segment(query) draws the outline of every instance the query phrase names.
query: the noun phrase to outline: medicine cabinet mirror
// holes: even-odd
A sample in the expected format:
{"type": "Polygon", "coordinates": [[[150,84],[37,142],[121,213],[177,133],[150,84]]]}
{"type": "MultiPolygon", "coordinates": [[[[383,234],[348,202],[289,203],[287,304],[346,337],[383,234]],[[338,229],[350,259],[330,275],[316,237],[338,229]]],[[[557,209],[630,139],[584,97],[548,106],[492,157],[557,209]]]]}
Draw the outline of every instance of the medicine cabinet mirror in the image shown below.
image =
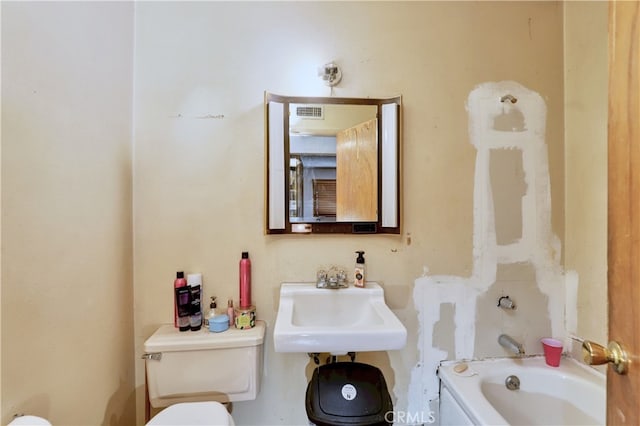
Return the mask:
{"type": "Polygon", "coordinates": [[[281,96],[265,92],[266,178],[266,233],[271,234],[304,233],[350,233],[373,234],[381,233],[400,234],[400,191],[401,97],[385,99],[281,96]]]}

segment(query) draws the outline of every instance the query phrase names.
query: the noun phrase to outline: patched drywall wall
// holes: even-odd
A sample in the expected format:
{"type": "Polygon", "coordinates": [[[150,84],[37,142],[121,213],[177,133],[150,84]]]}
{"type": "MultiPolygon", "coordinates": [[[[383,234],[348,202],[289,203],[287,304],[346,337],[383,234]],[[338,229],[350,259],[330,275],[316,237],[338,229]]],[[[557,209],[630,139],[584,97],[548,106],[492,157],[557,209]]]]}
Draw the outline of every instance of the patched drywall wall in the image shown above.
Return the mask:
{"type": "MultiPolygon", "coordinates": [[[[414,298],[419,315],[421,330],[420,361],[412,373],[412,385],[416,392],[409,395],[409,412],[427,414],[434,411],[439,389],[436,368],[442,359],[472,359],[512,355],[497,343],[499,335],[505,333],[522,343],[527,354],[541,353],[540,338],[550,336],[566,338],[565,299],[574,300],[576,288],[574,281],[568,286],[560,262],[561,253],[560,240],[551,230],[551,192],[547,148],[545,137],[547,107],[539,94],[513,81],[479,84],[469,95],[467,103],[470,142],[477,149],[474,185],[473,232],[474,267],[470,277],[425,275],[415,281],[414,298]],[[498,298],[509,295],[516,305],[516,310],[507,310],[497,307],[498,298]],[[453,337],[442,338],[443,325],[453,337]]],[[[571,323],[575,322],[575,308],[566,313],[571,323]]]]}

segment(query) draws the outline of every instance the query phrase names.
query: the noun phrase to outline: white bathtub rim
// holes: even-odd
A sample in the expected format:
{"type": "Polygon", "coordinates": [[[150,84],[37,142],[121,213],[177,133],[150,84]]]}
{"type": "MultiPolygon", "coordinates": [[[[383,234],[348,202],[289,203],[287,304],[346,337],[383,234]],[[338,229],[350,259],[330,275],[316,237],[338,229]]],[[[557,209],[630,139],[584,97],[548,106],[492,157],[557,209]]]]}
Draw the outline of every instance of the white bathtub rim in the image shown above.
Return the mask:
{"type": "MultiPolygon", "coordinates": [[[[458,405],[475,425],[507,425],[509,424],[499,413],[487,399],[483,397],[476,397],[472,404],[468,402],[461,394],[470,395],[482,395],[479,380],[468,380],[457,383],[452,382],[456,373],[452,370],[453,366],[462,362],[468,364],[470,369],[474,370],[473,366],[477,361],[448,361],[440,365],[438,371],[438,375],[441,381],[440,389],[442,392],[442,386],[446,387],[450,394],[456,401],[458,405]]],[[[484,360],[480,362],[491,362],[494,360],[484,360]]],[[[471,379],[474,376],[465,378],[471,379]]]]}
{"type": "Polygon", "coordinates": [[[560,375],[571,375],[588,381],[595,385],[606,388],[606,375],[569,357],[563,357],[560,367],[551,367],[546,365],[543,356],[532,356],[521,358],[492,358],[469,361],[463,360],[443,361],[439,367],[438,375],[441,381],[441,387],[446,386],[450,393],[469,417],[475,424],[494,425],[506,425],[510,424],[504,418],[483,395],[481,387],[481,381],[478,376],[466,377],[468,370],[461,375],[454,372],[452,367],[461,363],[466,363],[470,371],[474,371],[481,375],[487,371],[495,369],[497,364],[505,364],[504,369],[515,365],[522,367],[524,363],[535,368],[541,368],[560,375]],[[473,404],[469,404],[461,394],[475,398],[473,404]]]}

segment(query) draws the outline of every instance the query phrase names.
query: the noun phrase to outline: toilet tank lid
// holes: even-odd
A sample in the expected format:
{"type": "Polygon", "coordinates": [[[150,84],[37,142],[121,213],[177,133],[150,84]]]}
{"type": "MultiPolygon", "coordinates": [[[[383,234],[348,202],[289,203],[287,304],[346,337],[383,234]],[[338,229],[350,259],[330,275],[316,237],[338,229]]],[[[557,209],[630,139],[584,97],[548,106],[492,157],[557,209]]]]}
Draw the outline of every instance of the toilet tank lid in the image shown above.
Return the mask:
{"type": "Polygon", "coordinates": [[[237,329],[232,327],[223,332],[217,333],[211,332],[207,329],[203,329],[193,332],[191,331],[181,332],[171,324],[161,325],[156,332],[145,341],[144,346],[145,352],[160,352],[215,349],[234,348],[262,345],[264,338],[266,327],[264,321],[257,320],[255,327],[248,329],[237,329]]]}

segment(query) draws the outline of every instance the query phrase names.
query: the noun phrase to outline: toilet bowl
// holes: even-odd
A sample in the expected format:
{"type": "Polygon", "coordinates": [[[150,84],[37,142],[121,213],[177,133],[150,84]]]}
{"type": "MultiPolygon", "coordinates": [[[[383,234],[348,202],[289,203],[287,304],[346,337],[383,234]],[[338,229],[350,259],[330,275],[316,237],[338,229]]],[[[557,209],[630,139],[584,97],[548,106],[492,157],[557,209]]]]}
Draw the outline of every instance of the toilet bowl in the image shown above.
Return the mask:
{"type": "Polygon", "coordinates": [[[7,426],[51,426],[51,423],[45,419],[37,416],[27,415],[22,415],[14,418],[7,426]]]}
{"type": "Polygon", "coordinates": [[[195,402],[177,403],[166,408],[151,419],[146,426],[192,425],[221,426],[233,426],[235,423],[223,404],[211,400],[206,402],[195,402]]]}

